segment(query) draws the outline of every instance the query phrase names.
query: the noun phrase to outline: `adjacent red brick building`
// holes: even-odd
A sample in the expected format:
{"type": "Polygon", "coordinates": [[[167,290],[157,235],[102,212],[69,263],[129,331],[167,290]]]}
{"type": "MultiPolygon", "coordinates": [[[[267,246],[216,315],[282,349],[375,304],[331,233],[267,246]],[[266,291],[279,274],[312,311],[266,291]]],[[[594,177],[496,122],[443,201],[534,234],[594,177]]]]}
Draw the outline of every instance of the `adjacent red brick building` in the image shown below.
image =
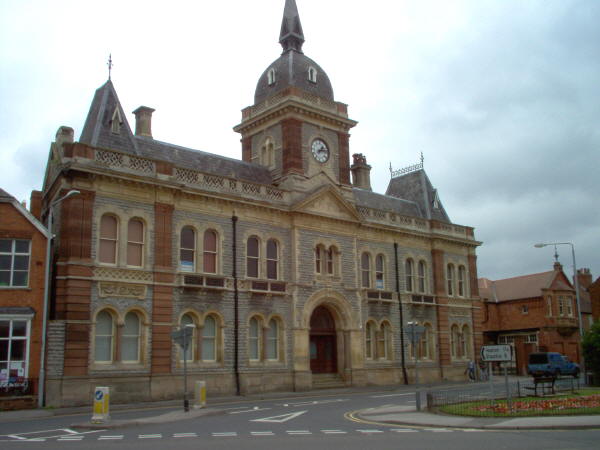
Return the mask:
{"type": "Polygon", "coordinates": [[[47,235],[46,228],[38,221],[41,202],[41,193],[33,191],[32,196],[32,212],[29,211],[8,193],[0,188],[0,388],[0,409],[10,409],[36,406],[37,399],[41,344],[47,235]]]}
{"type": "MultiPolygon", "coordinates": [[[[480,294],[484,300],[483,327],[485,344],[511,344],[514,348],[514,357],[512,365],[515,372],[524,376],[527,372],[527,358],[530,353],[540,351],[555,351],[566,355],[575,362],[580,362],[580,340],[577,305],[574,286],[563,271],[560,263],[556,262],[552,271],[493,281],[485,278],[479,279],[480,294]]],[[[582,299],[583,324],[589,323],[589,301],[586,307],[582,299]]],[[[580,280],[584,273],[580,271],[580,280]]]]}

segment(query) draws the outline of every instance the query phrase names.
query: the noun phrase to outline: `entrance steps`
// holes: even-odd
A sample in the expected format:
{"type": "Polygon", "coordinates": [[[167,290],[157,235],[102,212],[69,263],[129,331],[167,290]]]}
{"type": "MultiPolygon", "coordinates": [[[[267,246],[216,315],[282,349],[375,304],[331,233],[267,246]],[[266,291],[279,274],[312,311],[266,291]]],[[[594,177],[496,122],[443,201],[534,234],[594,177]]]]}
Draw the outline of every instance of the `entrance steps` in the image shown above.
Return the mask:
{"type": "Polygon", "coordinates": [[[341,388],[346,387],[346,384],[342,378],[339,373],[312,373],[312,389],[324,389],[341,388]]]}

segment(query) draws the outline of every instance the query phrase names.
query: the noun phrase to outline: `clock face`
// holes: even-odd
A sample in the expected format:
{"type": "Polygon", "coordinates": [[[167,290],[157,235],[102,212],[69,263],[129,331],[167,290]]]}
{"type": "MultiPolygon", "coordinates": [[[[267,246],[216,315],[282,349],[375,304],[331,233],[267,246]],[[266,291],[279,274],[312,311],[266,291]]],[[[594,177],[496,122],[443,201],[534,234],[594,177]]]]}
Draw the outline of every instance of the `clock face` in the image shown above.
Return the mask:
{"type": "Polygon", "coordinates": [[[313,156],[318,162],[323,163],[327,161],[329,157],[329,150],[325,142],[319,139],[315,139],[312,144],[311,148],[313,156]]]}

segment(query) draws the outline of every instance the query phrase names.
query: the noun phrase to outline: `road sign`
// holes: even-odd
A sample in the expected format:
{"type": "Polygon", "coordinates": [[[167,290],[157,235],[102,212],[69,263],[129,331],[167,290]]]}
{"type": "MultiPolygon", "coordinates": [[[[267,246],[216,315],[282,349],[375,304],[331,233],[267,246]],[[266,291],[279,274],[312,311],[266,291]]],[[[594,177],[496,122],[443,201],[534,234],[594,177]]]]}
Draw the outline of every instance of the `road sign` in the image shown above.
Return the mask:
{"type": "Polygon", "coordinates": [[[490,362],[502,362],[511,361],[512,357],[512,345],[489,345],[487,346],[482,346],[480,354],[483,361],[490,362]]]}
{"type": "Polygon", "coordinates": [[[174,330],[171,334],[172,339],[185,350],[189,346],[193,333],[194,327],[189,327],[187,326],[179,330],[175,331],[174,330]]]}

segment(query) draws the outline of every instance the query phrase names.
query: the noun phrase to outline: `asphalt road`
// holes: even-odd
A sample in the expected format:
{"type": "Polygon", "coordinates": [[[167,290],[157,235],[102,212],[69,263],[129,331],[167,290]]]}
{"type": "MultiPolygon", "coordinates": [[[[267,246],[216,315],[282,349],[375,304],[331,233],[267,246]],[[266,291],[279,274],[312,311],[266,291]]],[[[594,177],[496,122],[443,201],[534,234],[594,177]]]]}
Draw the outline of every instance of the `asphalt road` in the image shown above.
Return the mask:
{"type": "MultiPolygon", "coordinates": [[[[313,448],[317,449],[326,448],[362,449],[373,448],[390,449],[394,448],[429,449],[441,447],[445,450],[458,449],[529,449],[536,450],[599,449],[600,430],[544,431],[493,431],[441,429],[380,425],[351,420],[351,412],[361,409],[386,405],[409,405],[415,402],[414,392],[405,388],[394,391],[375,391],[355,393],[321,393],[309,397],[265,400],[245,400],[210,406],[222,409],[222,414],[168,423],[103,430],[77,431],[70,429],[72,424],[89,420],[90,414],[25,420],[0,423],[0,448],[4,450],[30,448],[54,449],[75,448],[103,449],[116,446],[120,449],[164,449],[165,445],[177,448],[248,449],[283,446],[288,450],[313,448]]],[[[112,414],[113,420],[154,416],[175,408],[119,412],[112,414]]],[[[473,391],[484,390],[488,387],[480,384],[469,386],[473,391]]]]}

